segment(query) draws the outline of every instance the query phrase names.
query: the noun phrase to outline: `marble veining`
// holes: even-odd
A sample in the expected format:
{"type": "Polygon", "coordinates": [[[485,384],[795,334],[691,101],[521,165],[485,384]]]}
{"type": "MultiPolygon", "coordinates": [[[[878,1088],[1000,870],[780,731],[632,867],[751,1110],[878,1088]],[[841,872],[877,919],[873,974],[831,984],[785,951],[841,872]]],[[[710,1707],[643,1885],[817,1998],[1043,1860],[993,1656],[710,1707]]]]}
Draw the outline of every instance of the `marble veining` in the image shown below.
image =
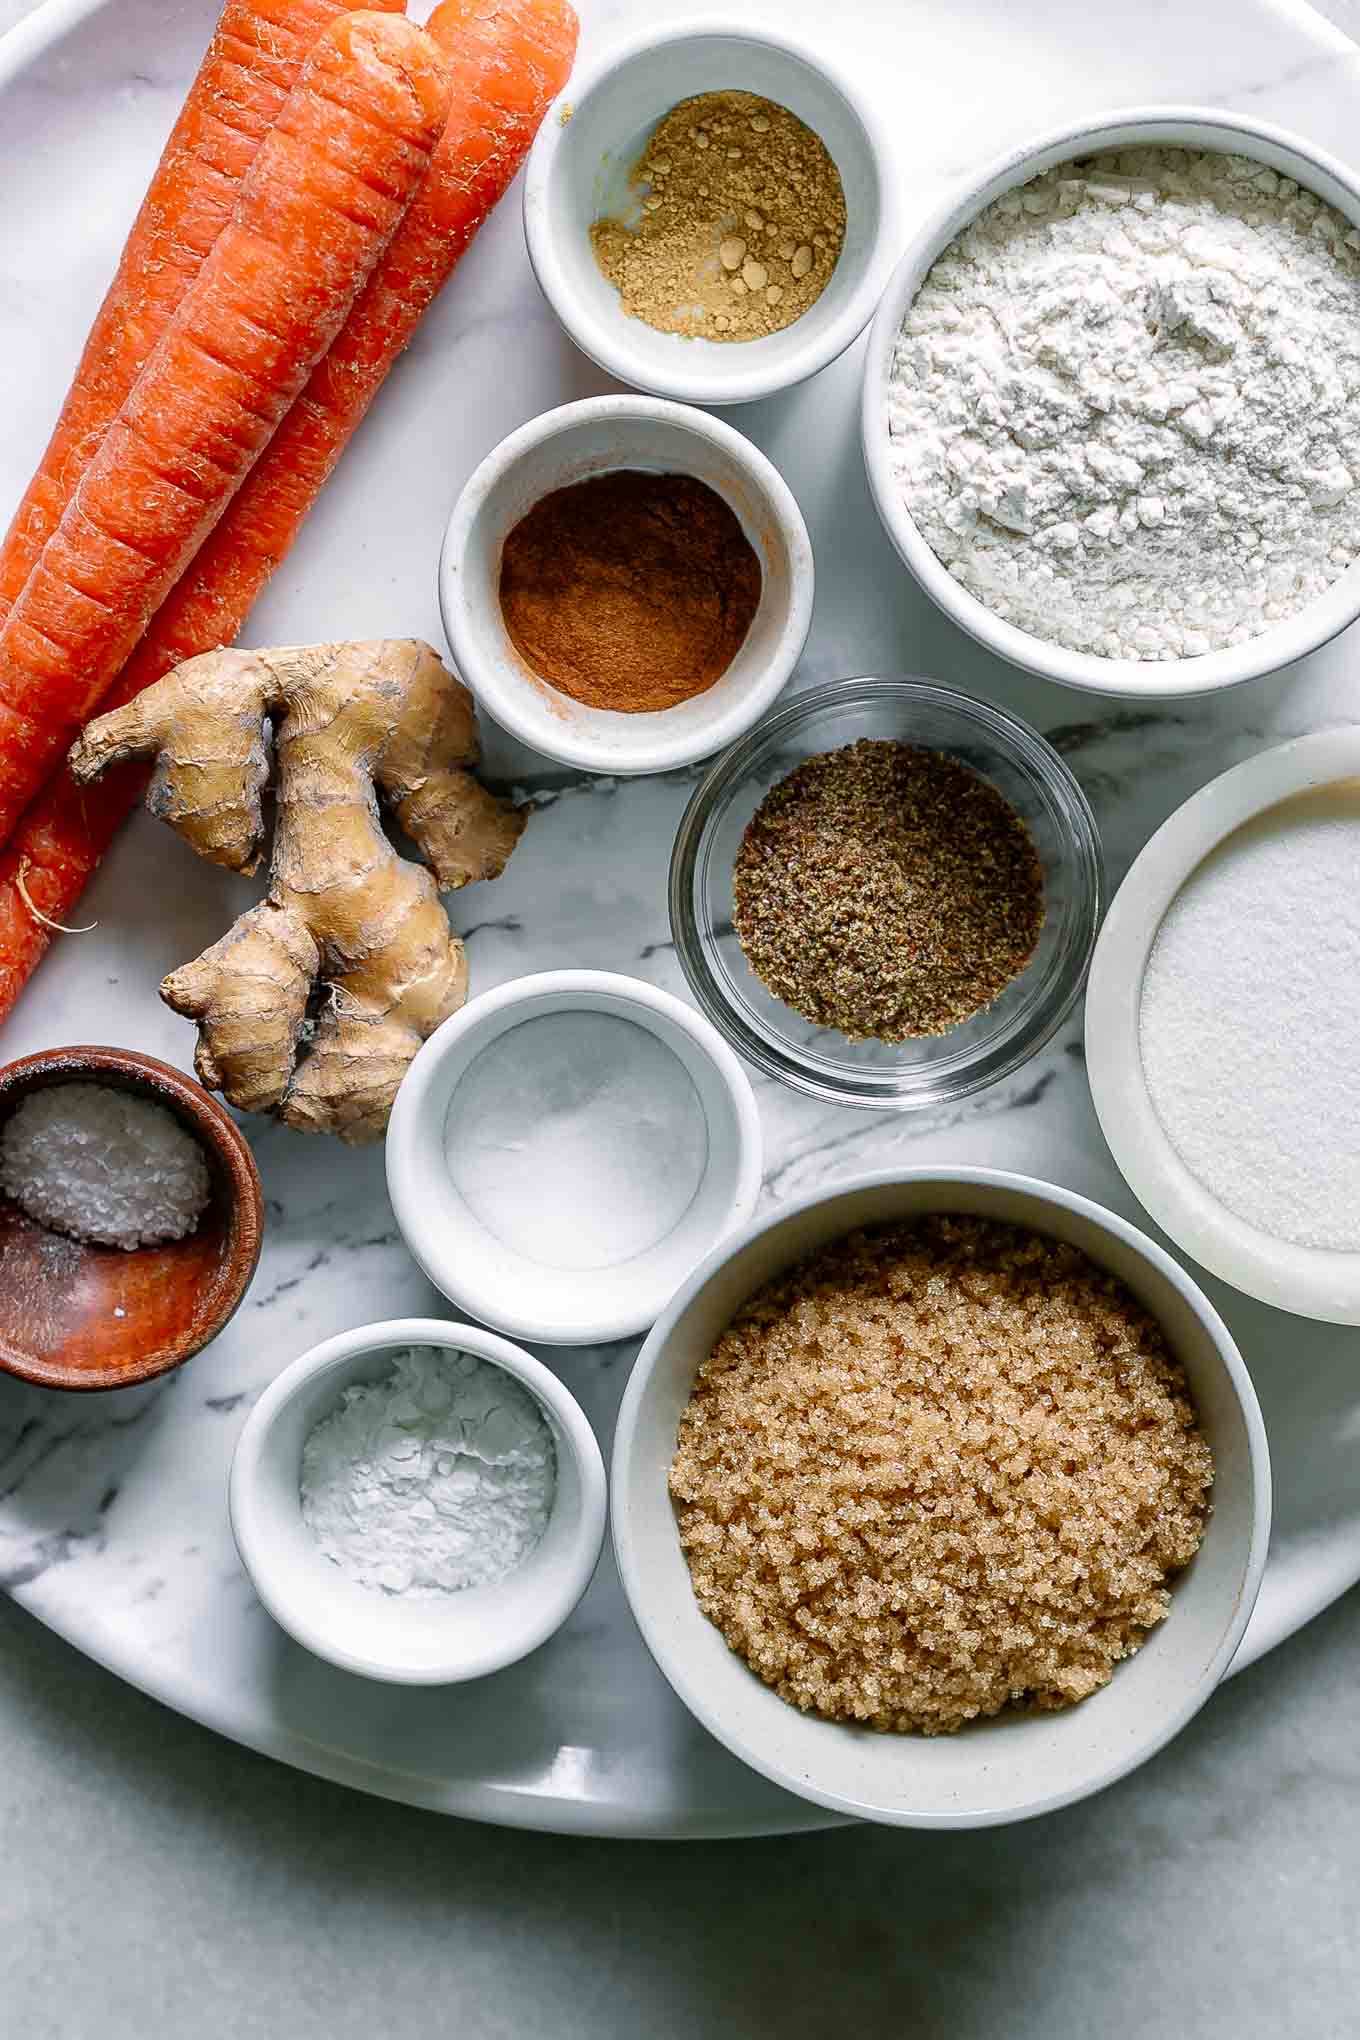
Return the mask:
{"type": "MultiPolygon", "coordinates": [[[[448,1311],[403,1250],[385,1194],[381,1156],[251,1126],[268,1200],[267,1250],[251,1294],[226,1335],[175,1378],[110,1398],[64,1398],[0,1379],[0,1584],[47,1621],[140,1684],[246,1742],[389,1795],[532,1825],[695,1834],[817,1823],[820,1819],[740,1768],[693,1724],[646,1659],[607,1560],[570,1628],[527,1663],[475,1688],[398,1694],[319,1665],[273,1629],[237,1564],[225,1512],[225,1472],[246,1410],[286,1360],[328,1333],[386,1315],[448,1311]]],[[[1130,9],[1117,37],[1087,0],[966,0],[945,11],[858,0],[835,21],[834,54],[876,89],[900,169],[903,228],[962,174],[1033,130],[1134,100],[1240,105],[1355,159],[1356,48],[1298,0],[1204,0],[1194,9],[1130,9]]],[[[1291,671],[1206,704],[1102,706],[1001,667],[920,599],[877,528],[858,459],[859,347],[805,388],[730,415],[781,466],[809,521],[819,568],[816,618],[796,687],[855,673],[916,671],[974,689],[1040,724],[1068,759],[1098,811],[1112,888],[1160,820],[1212,775],[1284,736],[1356,720],[1354,631],[1291,671]]],[[[251,640],[439,631],[433,576],[442,526],[462,480],[502,434],[549,405],[612,387],[565,339],[537,296],[512,199],[480,239],[385,393],[247,632],[251,640]]],[[[0,358],[26,401],[0,411],[0,501],[16,496],[40,449],[89,316],[215,10],[211,0],[109,0],[87,9],[59,0],[73,26],[31,61],[0,45],[6,235],[0,250],[0,358]]],[[[489,774],[534,801],[532,825],[504,877],[449,902],[469,949],[474,994],[530,970],[583,965],[631,972],[683,995],[665,910],[669,848],[698,769],[632,782],[562,771],[489,729],[489,774]]],[[[767,1151],[766,1206],[870,1168],[951,1162],[1019,1168],[1069,1185],[1140,1219],[1103,1146],[1086,1091],[1079,1012],[1026,1068],[960,1107],[900,1117],[827,1106],[755,1079],[767,1151]]],[[[1277,1530],[1270,1573],[1244,1653],[1266,1649],[1360,1573],[1360,1383],[1355,1336],[1285,1317],[1206,1282],[1242,1344],[1265,1407],[1277,1475],[1277,1530]]],[[[249,893],[242,882],[203,865],[139,817],[89,897],[98,930],[60,945],[0,1039],[0,1056],[92,1037],[139,1047],[188,1066],[192,1032],[155,1000],[158,977],[224,929],[249,893]]],[[[547,1354],[607,1440],[634,1343],[547,1354]]],[[[627,0],[586,1],[586,49],[640,26],[627,0]]],[[[808,0],[742,10],[823,37],[827,21],[808,0]]],[[[684,18],[686,0],[655,0],[648,20],[684,18]]]]}

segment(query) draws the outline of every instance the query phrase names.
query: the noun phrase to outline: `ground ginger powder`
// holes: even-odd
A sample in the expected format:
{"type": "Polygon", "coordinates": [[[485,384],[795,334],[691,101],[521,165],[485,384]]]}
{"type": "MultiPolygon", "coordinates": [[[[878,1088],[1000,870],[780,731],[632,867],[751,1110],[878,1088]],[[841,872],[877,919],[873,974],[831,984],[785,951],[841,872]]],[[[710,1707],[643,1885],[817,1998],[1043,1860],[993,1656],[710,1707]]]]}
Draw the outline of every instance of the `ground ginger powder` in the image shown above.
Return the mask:
{"type": "Polygon", "coordinates": [[[841,175],[820,137],[785,107],[748,92],[713,92],[680,102],[659,122],[630,178],[641,208],[636,226],[614,217],[597,220],[589,231],[602,273],[618,290],[626,313],[663,332],[727,341],[750,340],[780,331],[798,319],[820,295],[835,268],[847,226],[841,175]]]}
{"type": "Polygon", "coordinates": [[[747,1664],[785,1699],[805,1711],[886,1730],[943,1733],[1013,1704],[1058,1709],[1096,1692],[1169,1610],[1169,1577],[1190,1562],[1202,1539],[1214,1469],[1183,1376],[1155,1325],[1124,1288],[1075,1248],[1023,1229],[968,1217],[938,1216],[852,1236],[815,1255],[756,1295],[722,1337],[699,1373],[681,1424],[669,1483],[698,1604],[747,1664]]]}

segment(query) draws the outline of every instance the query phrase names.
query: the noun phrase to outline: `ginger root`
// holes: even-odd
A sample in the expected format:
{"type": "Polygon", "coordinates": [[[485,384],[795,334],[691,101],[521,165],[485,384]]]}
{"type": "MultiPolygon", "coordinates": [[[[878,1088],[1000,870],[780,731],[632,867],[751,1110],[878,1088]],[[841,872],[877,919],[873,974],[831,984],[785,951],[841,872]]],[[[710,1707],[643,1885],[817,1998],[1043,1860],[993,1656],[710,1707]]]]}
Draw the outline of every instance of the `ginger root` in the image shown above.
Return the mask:
{"type": "Polygon", "coordinates": [[[382,1137],[400,1080],[424,1040],[467,999],[467,969],[462,943],[450,928],[438,892],[500,874],[522,830],[526,815],[490,794],[470,774],[479,752],[473,698],[428,646],[413,639],[257,650],[223,649],[187,660],[127,705],[91,721],[69,754],[74,777],[87,783],[124,758],[156,757],[147,804],[202,856],[239,873],[255,872],[266,844],[261,796],[268,777],[268,736],[273,721],[278,797],[268,894],[210,948],[162,981],[161,997],[200,1028],[194,1067],[202,1081],[242,1109],[274,1113],[289,1126],[361,1142],[382,1137]],[[383,832],[378,794],[432,871],[400,857],[383,832]]]}

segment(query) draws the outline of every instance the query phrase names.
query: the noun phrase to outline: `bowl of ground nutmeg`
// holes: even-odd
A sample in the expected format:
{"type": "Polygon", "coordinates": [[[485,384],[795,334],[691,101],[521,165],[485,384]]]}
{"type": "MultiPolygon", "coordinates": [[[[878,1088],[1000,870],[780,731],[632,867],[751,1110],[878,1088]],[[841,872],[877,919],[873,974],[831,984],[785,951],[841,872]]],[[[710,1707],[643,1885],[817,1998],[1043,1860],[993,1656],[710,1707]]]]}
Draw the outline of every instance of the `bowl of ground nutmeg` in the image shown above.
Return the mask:
{"type": "Polygon", "coordinates": [[[1264,1570],[1271,1509],[1267,1442],[1254,1390],[1229,1332],[1201,1290],[1164,1250],[1114,1213],[1058,1186],[986,1168],[867,1176],[784,1208],[711,1254],[662,1316],[635,1364],[618,1419],[611,1483],[615,1547],[624,1589],[656,1663],[699,1720],[740,1759],[794,1793],[846,1814],[909,1827],[978,1827],[1030,1817],[1093,1793],[1144,1762],[1188,1722],[1227,1671],[1247,1626],[1264,1570]]]}
{"type": "Polygon", "coordinates": [[[993,706],[925,679],[891,677],[841,680],[796,695],[709,768],[680,824],[670,869],[670,914],[677,952],[696,1001],[738,1050],[767,1074],[822,1100],[883,1110],[935,1107],[961,1099],[1012,1073],[1054,1036],[1079,996],[1099,925],[1103,886],[1099,839],[1089,804],[1065,762],[1037,731],[993,706]]]}
{"type": "Polygon", "coordinates": [[[801,654],[811,620],[814,572],[810,540],[796,500],[770,461],[733,428],[691,407],[651,398],[612,395],[562,406],[527,423],[494,448],[465,485],[450,520],[440,564],[440,603],[455,663],[486,711],[523,742],[565,764],[624,776],[671,769],[710,755],[744,734],[775,700],[801,654]]]}
{"type": "Polygon", "coordinates": [[[527,246],[540,286],[574,341],[611,374],[648,391],[713,406],[749,401],[805,380],[847,349],[869,321],[895,255],[894,189],[873,115],[856,89],[817,54],[781,34],[736,23],[707,22],[659,33],[652,29],[573,81],[570,105],[541,127],[527,166],[524,207],[527,246]]]}

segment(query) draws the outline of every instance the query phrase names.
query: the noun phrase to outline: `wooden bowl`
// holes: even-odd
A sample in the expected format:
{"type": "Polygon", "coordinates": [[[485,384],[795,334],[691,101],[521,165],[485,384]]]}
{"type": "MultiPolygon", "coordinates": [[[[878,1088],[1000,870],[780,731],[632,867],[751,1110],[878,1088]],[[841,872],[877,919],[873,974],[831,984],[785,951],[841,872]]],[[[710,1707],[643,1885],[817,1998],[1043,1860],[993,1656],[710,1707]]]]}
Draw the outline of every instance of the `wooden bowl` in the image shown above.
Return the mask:
{"type": "Polygon", "coordinates": [[[0,1195],[0,1369],[34,1384],[65,1390],[108,1390],[148,1381],[181,1365],[221,1331],[242,1301],[259,1260],[263,1228],[263,1201],[259,1177],[248,1144],[227,1111],[188,1075],[151,1057],[115,1048],[75,1046],[34,1054],[0,1069],[0,1127],[31,1091],[75,1081],[94,1081],[147,1097],[167,1107],[201,1144],[213,1184],[208,1205],[194,1233],[177,1241],[130,1250],[78,1242],[37,1223],[0,1195]]]}

